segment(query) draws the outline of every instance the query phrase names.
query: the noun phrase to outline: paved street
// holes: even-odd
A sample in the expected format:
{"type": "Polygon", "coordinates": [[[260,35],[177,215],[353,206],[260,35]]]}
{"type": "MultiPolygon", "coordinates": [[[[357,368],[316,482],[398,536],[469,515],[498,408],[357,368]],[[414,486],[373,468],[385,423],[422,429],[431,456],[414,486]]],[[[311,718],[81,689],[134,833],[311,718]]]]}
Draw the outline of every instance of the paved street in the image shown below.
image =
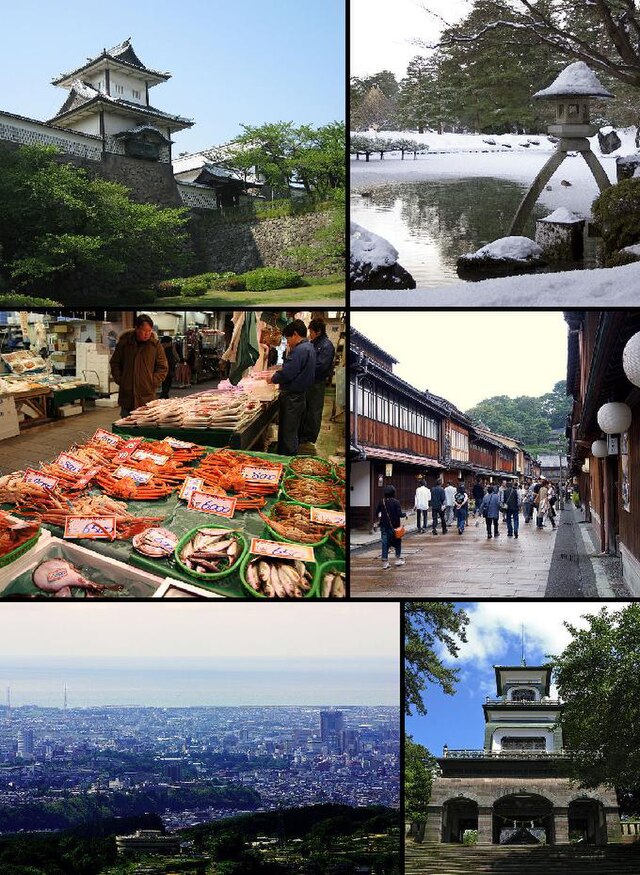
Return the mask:
{"type": "Polygon", "coordinates": [[[611,581],[605,570],[605,560],[598,557],[590,533],[581,513],[570,506],[559,515],[557,529],[548,526],[538,531],[533,522],[526,524],[521,519],[519,539],[507,538],[506,524],[500,522],[500,537],[488,541],[484,521],[470,518],[470,525],[461,537],[454,525],[445,535],[411,532],[403,539],[403,555],[407,565],[395,568],[392,555],[390,570],[382,570],[379,538],[354,534],[351,544],[366,543],[351,552],[351,595],[383,598],[572,598],[599,598],[629,595],[619,581],[611,581]]]}

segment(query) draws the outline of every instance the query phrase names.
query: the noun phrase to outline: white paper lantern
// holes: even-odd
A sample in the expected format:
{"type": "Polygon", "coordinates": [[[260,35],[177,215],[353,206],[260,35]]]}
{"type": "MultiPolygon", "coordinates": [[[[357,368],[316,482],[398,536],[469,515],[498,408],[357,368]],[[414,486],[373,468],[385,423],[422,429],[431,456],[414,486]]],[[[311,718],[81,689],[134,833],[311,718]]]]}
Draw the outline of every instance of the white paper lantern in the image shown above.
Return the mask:
{"type": "Polygon", "coordinates": [[[630,428],[632,417],[632,413],[630,408],[627,404],[620,402],[611,402],[603,405],[599,410],[597,414],[597,421],[599,426],[605,434],[620,434],[625,432],[630,428]]]}
{"type": "Polygon", "coordinates": [[[626,375],[630,382],[634,385],[640,387],[640,331],[631,337],[625,346],[623,352],[623,368],[626,375]]]}
{"type": "Polygon", "coordinates": [[[589,464],[589,458],[586,458],[583,464],[581,469],[583,473],[589,473],[590,469],[589,464]]]}
{"type": "Polygon", "coordinates": [[[592,443],[591,451],[593,456],[596,458],[603,458],[607,457],[608,453],[608,449],[606,440],[600,440],[596,441],[592,443]]]}

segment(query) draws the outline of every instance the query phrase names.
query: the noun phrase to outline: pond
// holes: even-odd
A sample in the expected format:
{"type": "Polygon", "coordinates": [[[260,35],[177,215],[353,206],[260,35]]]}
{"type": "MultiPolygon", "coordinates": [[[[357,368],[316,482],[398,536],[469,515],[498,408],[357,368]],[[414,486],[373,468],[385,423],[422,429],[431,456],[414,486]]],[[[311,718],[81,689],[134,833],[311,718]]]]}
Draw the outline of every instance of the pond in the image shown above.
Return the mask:
{"type": "MultiPolygon", "coordinates": [[[[350,219],[390,241],[399,252],[399,262],[414,278],[419,288],[438,287],[461,281],[456,272],[456,259],[506,234],[527,187],[512,181],[491,177],[471,177],[404,183],[395,182],[360,187],[351,194],[350,219]]],[[[524,236],[535,238],[535,219],[549,214],[549,209],[538,203],[524,230],[524,236]]],[[[585,263],[571,267],[593,266],[595,258],[594,241],[587,241],[585,263]]]]}

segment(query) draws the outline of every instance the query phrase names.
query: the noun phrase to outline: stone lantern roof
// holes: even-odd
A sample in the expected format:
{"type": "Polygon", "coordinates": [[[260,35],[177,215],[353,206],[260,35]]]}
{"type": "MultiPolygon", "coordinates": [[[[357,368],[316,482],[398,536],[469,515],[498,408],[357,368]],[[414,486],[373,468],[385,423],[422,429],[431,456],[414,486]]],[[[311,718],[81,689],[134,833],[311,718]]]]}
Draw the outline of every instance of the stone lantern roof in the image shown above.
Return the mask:
{"type": "Polygon", "coordinates": [[[602,99],[614,98],[613,94],[605,89],[593,71],[582,61],[578,61],[569,65],[561,72],[550,86],[535,93],[533,98],[553,98],[590,97],[602,99]]]}

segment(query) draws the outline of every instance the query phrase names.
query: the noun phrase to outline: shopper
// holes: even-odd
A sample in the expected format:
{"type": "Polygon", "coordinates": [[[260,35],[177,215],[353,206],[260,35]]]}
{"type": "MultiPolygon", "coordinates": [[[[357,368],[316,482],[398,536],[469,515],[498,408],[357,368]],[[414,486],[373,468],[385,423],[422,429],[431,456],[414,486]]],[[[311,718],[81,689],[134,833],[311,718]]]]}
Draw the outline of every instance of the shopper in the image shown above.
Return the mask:
{"type": "Polygon", "coordinates": [[[416,520],[418,533],[425,533],[428,527],[428,515],[431,498],[431,492],[422,477],[418,478],[418,484],[415,495],[414,506],[417,516],[416,520]]]}
{"type": "Polygon", "coordinates": [[[388,559],[389,549],[394,548],[396,557],[395,566],[401,566],[405,564],[405,560],[401,558],[402,546],[402,539],[396,537],[394,531],[400,527],[402,518],[406,518],[407,514],[403,512],[400,503],[395,497],[396,491],[392,485],[384,486],[383,497],[376,509],[376,515],[379,519],[382,549],[383,570],[389,569],[390,565],[388,559]]]}
{"type": "Polygon", "coordinates": [[[518,539],[519,527],[519,515],[520,499],[516,481],[505,488],[503,495],[503,501],[506,507],[507,536],[518,539]]]}
{"type": "Polygon", "coordinates": [[[447,526],[453,525],[454,515],[456,488],[451,480],[448,483],[445,489],[445,517],[447,526]]]}
{"type": "Polygon", "coordinates": [[[133,330],[125,331],[119,338],[110,361],[111,374],[114,381],[119,387],[118,401],[120,405],[122,417],[128,416],[131,411],[155,399],[156,391],[167,377],[168,369],[167,359],[161,344],[153,330],[153,322],[150,316],[141,314],[136,317],[133,330]]]}
{"type": "Polygon", "coordinates": [[[481,507],[483,515],[485,519],[488,539],[492,539],[492,526],[493,528],[493,537],[499,537],[500,500],[497,487],[489,486],[481,507]]]}
{"type": "Polygon", "coordinates": [[[172,338],[167,335],[163,335],[160,340],[167,359],[168,369],[168,374],[162,384],[161,398],[168,399],[174,376],[176,366],[178,362],[178,358],[172,338]]]}
{"type": "Polygon", "coordinates": [[[335,347],[326,333],[326,324],[322,318],[311,319],[308,328],[309,338],[314,348],[316,356],[316,364],[314,382],[306,392],[306,408],[300,428],[298,452],[315,455],[316,451],[315,445],[319,435],[321,427],[326,385],[333,371],[335,355],[335,347]]]}
{"type": "Polygon", "coordinates": [[[549,508],[548,495],[548,481],[542,477],[535,499],[536,511],[537,511],[536,522],[537,529],[542,529],[544,526],[544,521],[545,517],[548,513],[549,508]]]}
{"type": "Polygon", "coordinates": [[[475,503],[474,512],[474,517],[480,516],[482,512],[481,509],[483,499],[485,494],[485,490],[481,478],[478,476],[472,490],[472,495],[475,503]]]}
{"type": "Polygon", "coordinates": [[[445,515],[445,510],[446,496],[444,488],[442,486],[442,481],[438,480],[436,485],[431,491],[432,527],[432,534],[437,536],[437,524],[439,518],[442,526],[442,534],[446,534],[447,530],[445,515]]]}
{"type": "Polygon", "coordinates": [[[468,496],[466,493],[464,483],[460,482],[455,495],[455,511],[458,531],[461,536],[463,534],[468,514],[468,496]]]}
{"type": "Polygon", "coordinates": [[[536,494],[534,490],[535,483],[531,482],[526,491],[523,501],[524,519],[525,523],[529,523],[533,517],[533,510],[534,512],[536,494]]]}
{"type": "Polygon", "coordinates": [[[299,444],[299,431],[306,407],[306,391],[315,383],[316,355],[314,347],[307,338],[307,328],[302,320],[296,319],[285,326],[283,335],[287,343],[287,356],[282,368],[272,375],[271,382],[280,385],[278,436],[278,453],[287,456],[296,455],[299,444]]]}

